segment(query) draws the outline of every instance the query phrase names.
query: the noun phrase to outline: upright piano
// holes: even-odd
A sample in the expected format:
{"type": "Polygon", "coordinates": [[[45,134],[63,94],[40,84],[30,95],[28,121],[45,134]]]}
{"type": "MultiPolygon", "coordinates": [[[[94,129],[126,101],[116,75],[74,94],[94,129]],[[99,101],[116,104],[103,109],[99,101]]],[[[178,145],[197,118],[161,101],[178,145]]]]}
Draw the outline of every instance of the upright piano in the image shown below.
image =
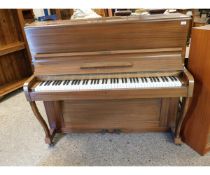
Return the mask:
{"type": "Polygon", "coordinates": [[[25,31],[33,61],[34,69],[34,74],[24,85],[24,91],[27,99],[36,117],[45,131],[45,140],[47,144],[52,144],[54,135],[58,133],[83,132],[108,132],[112,133],[125,132],[161,132],[171,130],[176,144],[181,144],[180,130],[189,104],[189,99],[192,95],[194,83],[193,77],[184,66],[184,59],[188,29],[190,22],[190,17],[180,14],[171,14],[167,15],[134,16],[124,17],[115,17],[96,19],[37,22],[31,24],[25,27],[25,31]],[[49,127],[41,115],[36,105],[36,101],[43,101],[48,119],[49,127]]]}

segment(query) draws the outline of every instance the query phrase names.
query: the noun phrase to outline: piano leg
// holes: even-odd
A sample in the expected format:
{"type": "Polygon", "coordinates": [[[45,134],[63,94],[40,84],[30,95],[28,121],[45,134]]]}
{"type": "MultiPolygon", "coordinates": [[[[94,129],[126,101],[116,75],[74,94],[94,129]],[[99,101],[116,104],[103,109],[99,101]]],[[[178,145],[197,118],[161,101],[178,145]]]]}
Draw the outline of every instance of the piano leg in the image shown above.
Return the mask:
{"type": "Polygon", "coordinates": [[[33,112],[37,119],[40,123],[44,130],[45,134],[45,142],[50,145],[54,144],[53,143],[53,138],[55,134],[55,130],[53,129],[49,130],[49,129],[45,121],[41,115],[39,111],[35,102],[33,101],[31,101],[29,102],[33,112]]]}
{"type": "Polygon", "coordinates": [[[183,122],[189,107],[190,98],[189,97],[185,97],[184,99],[183,97],[183,100],[181,108],[181,112],[179,120],[177,125],[175,131],[174,143],[179,145],[182,144],[181,135],[180,137],[180,132],[182,125],[183,122]]]}

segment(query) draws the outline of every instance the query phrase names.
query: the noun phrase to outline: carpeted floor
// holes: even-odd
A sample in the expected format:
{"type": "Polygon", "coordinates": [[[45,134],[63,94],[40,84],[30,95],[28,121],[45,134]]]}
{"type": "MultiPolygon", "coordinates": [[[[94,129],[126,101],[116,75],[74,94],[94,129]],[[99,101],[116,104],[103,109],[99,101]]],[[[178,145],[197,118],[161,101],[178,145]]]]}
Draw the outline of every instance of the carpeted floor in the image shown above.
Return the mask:
{"type": "MultiPolygon", "coordinates": [[[[59,135],[55,138],[59,140],[54,147],[49,147],[44,142],[44,133],[41,127],[33,115],[22,91],[18,91],[9,95],[0,102],[0,165],[50,165],[54,166],[58,165],[73,166],[105,166],[120,165],[124,166],[129,165],[176,165],[180,166],[189,165],[210,165],[210,154],[203,156],[199,155],[186,145],[178,146],[173,144],[169,133],[150,133],[128,134],[75,134],[59,135]]],[[[41,113],[44,113],[44,109],[42,103],[38,103],[41,113]]]]}

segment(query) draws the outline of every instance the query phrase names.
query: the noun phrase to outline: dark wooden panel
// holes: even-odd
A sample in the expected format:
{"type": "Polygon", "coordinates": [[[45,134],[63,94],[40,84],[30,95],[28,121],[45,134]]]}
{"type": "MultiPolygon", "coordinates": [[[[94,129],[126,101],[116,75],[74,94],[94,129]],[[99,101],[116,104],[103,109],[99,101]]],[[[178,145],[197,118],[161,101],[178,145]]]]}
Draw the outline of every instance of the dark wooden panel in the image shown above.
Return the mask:
{"type": "Polygon", "coordinates": [[[201,154],[205,154],[209,149],[208,140],[208,136],[210,128],[210,83],[210,58],[209,60],[210,52],[210,25],[205,27],[195,28],[192,31],[192,42],[190,51],[189,68],[190,71],[194,77],[195,81],[195,86],[193,96],[193,98],[191,102],[190,109],[188,112],[187,117],[185,121],[185,126],[183,130],[183,134],[185,139],[185,142],[198,152],[201,154]]]}
{"type": "Polygon", "coordinates": [[[1,78],[0,85],[1,85],[17,80],[21,80],[19,79],[25,78],[29,76],[31,72],[29,63],[26,59],[25,61],[25,55],[22,51],[18,51],[17,53],[16,51],[14,55],[13,53],[2,56],[0,56],[0,62],[1,68],[0,66],[1,72],[1,78]]]}
{"type": "Polygon", "coordinates": [[[20,41],[21,41],[22,38],[21,38],[19,26],[17,18],[15,17],[16,13],[15,10],[6,9],[4,10],[0,10],[0,39],[1,37],[0,43],[0,47],[13,43],[20,41]]]}
{"type": "Polygon", "coordinates": [[[22,80],[26,80],[24,79],[32,74],[31,70],[30,62],[25,51],[25,44],[23,41],[23,37],[21,31],[17,14],[17,10],[13,9],[3,9],[1,10],[0,11],[0,87],[1,95],[5,95],[10,92],[18,88],[20,88],[23,83],[22,80]]]}

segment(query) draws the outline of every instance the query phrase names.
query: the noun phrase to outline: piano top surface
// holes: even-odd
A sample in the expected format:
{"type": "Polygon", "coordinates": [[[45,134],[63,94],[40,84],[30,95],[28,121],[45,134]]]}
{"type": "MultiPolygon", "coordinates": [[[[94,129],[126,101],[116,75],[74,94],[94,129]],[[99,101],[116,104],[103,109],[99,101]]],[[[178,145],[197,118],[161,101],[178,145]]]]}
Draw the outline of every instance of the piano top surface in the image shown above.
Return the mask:
{"type": "Polygon", "coordinates": [[[171,14],[164,14],[148,15],[130,16],[118,16],[108,17],[98,18],[84,19],[80,19],[62,20],[50,21],[34,22],[25,26],[25,30],[32,27],[42,27],[57,26],[76,25],[81,25],[96,24],[111,23],[132,22],[130,23],[135,22],[153,21],[157,21],[184,20],[188,20],[192,18],[188,16],[180,13],[173,13],[171,14]]]}

